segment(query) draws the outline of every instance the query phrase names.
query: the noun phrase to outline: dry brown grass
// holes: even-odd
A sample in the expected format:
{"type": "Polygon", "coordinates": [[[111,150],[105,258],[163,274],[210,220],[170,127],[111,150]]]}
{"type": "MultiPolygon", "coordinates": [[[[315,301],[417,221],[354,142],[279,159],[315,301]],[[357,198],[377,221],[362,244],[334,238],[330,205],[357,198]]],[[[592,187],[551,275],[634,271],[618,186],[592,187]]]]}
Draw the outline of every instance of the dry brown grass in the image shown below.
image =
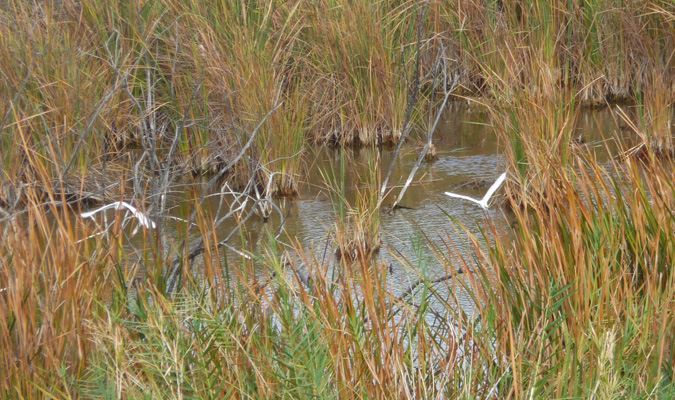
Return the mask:
{"type": "MultiPolygon", "coordinates": [[[[107,3],[65,1],[61,2],[5,1],[0,6],[0,229],[0,394],[5,397],[89,397],[106,393],[111,397],[209,397],[466,398],[673,397],[674,259],[672,161],[673,64],[675,12],[670,1],[496,2],[470,0],[429,2],[424,21],[420,3],[301,1],[107,3]],[[462,260],[463,275],[451,281],[473,291],[480,313],[476,319],[464,315],[424,281],[414,299],[388,294],[385,271],[369,258],[379,245],[380,184],[376,160],[353,202],[345,200],[345,175],[326,177],[338,217],[336,250],[350,256],[329,262],[299,248],[312,281],[288,275],[281,261],[268,262],[270,283],[257,281],[249,265],[225,264],[213,216],[194,195],[184,236],[194,224],[205,276],[192,276],[189,241],[168,243],[153,231],[135,243],[141,255],[130,254],[120,211],[106,236],[80,220],[78,206],[84,195],[120,182],[111,196],[137,200],[160,218],[166,215],[165,201],[184,173],[218,173],[258,200],[295,193],[302,170],[300,154],[312,143],[365,144],[396,142],[400,137],[412,87],[418,79],[423,92],[414,110],[414,122],[431,97],[425,77],[440,56],[450,76],[459,76],[465,92],[485,96],[504,150],[517,238],[487,228],[491,251],[475,247],[475,260],[462,260]],[[616,160],[608,173],[571,144],[580,107],[634,99],[643,116],[635,126],[644,144],[662,157],[616,160]],[[183,289],[173,299],[162,274],[175,266],[183,267],[183,289]],[[126,298],[141,261],[146,269],[138,301],[126,298]],[[422,68],[412,74],[419,32],[422,68]],[[114,165],[118,155],[129,156],[128,168],[114,165]],[[441,310],[428,311],[433,297],[440,301],[441,310]]],[[[439,258],[450,274],[455,269],[444,255],[454,250],[450,242],[439,258]]],[[[244,206],[236,218],[249,218],[244,206]]]]}

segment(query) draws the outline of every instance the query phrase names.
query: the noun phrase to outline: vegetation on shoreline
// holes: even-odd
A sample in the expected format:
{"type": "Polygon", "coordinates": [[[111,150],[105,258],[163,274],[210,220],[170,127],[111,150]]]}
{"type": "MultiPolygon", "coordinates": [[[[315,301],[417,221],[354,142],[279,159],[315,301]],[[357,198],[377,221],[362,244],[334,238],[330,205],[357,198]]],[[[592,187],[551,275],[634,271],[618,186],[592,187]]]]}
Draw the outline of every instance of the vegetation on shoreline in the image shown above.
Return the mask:
{"type": "MultiPolygon", "coordinates": [[[[346,2],[341,0],[140,2],[54,1],[0,1],[0,346],[0,397],[109,398],[671,398],[675,397],[675,252],[673,165],[673,104],[675,100],[675,7],[671,1],[512,1],[346,2]],[[433,283],[422,278],[399,297],[389,294],[386,281],[389,268],[370,256],[379,248],[378,230],[384,187],[374,159],[352,205],[345,196],[346,160],[339,171],[322,171],[336,211],[335,244],[326,258],[295,245],[292,257],[270,239],[269,253],[255,261],[268,267],[268,275],[255,274],[252,260],[228,260],[225,251],[237,229],[223,239],[215,230],[225,219],[244,223],[257,212],[265,220],[274,210],[273,196],[295,195],[304,169],[301,156],[308,145],[380,145],[406,139],[410,126],[422,125],[439,96],[457,84],[456,97],[469,96],[486,104],[507,164],[506,203],[515,217],[513,238],[486,221],[483,246],[475,239],[474,259],[461,258],[448,237],[447,247],[433,250],[446,275],[433,283]],[[637,117],[617,115],[631,130],[637,144],[602,166],[579,146],[574,130],[581,107],[601,107],[609,102],[634,103],[637,117]],[[133,239],[126,227],[139,223],[119,212],[103,226],[83,223],[77,215],[83,205],[125,199],[157,223],[157,229],[140,228],[133,239]],[[191,187],[185,220],[175,222],[179,238],[166,240],[168,208],[185,175],[204,175],[201,187],[191,187]],[[479,310],[470,316],[436,289],[438,284],[470,292],[479,310]],[[215,210],[203,206],[206,194],[229,195],[215,210]]],[[[422,269],[402,259],[398,268],[422,269]]]]}
{"type": "MultiPolygon", "coordinates": [[[[549,97],[560,91],[572,93],[578,106],[600,106],[609,101],[637,101],[645,105],[645,133],[653,144],[667,149],[671,145],[661,132],[669,120],[666,110],[675,96],[674,72],[675,15],[668,1],[639,1],[537,2],[526,5],[515,2],[360,2],[350,5],[327,1],[179,2],[157,1],[147,2],[5,2],[0,12],[2,75],[0,109],[3,113],[3,151],[4,181],[19,185],[39,181],[27,149],[38,149],[34,157],[59,161],[40,161],[52,184],[79,179],[91,190],[91,178],[81,171],[87,164],[102,168],[103,158],[112,158],[125,148],[152,148],[157,154],[155,162],[177,164],[196,174],[218,170],[228,163],[234,149],[270,111],[250,155],[270,171],[259,178],[261,182],[278,170],[273,193],[294,194],[300,169],[298,156],[307,140],[317,143],[362,144],[396,142],[401,138],[411,85],[421,85],[423,94],[415,103],[416,116],[426,108],[432,68],[441,59],[445,75],[458,78],[459,92],[511,103],[524,93],[549,97]],[[421,57],[421,69],[413,68],[417,56],[421,57]]],[[[250,167],[231,172],[246,175],[250,167]]]]}

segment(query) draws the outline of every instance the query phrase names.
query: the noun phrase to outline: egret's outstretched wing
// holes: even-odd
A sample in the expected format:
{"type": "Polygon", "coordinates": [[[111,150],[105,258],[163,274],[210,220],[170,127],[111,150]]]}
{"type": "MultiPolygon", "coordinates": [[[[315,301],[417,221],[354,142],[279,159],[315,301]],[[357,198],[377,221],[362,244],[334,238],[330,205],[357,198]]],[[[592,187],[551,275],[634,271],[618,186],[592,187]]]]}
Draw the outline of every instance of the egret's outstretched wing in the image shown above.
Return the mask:
{"type": "Polygon", "coordinates": [[[123,206],[127,208],[140,222],[143,225],[148,229],[157,227],[153,220],[151,220],[142,212],[131,205],[125,202],[120,202],[116,209],[120,209],[123,206]]]}
{"type": "Polygon", "coordinates": [[[113,208],[119,209],[120,207],[119,202],[115,202],[101,207],[95,210],[83,213],[81,215],[82,218],[89,218],[98,213],[104,211],[108,209],[113,208]]]}
{"type": "Polygon", "coordinates": [[[485,204],[487,206],[488,201],[498,188],[502,185],[506,178],[507,173],[503,173],[495,182],[489,189],[483,198],[481,202],[485,204]]]}
{"type": "Polygon", "coordinates": [[[142,225],[149,229],[151,228],[155,228],[157,225],[144,214],[131,205],[125,202],[114,202],[107,205],[101,207],[95,210],[83,213],[81,215],[82,218],[88,218],[102,211],[112,208],[118,210],[124,207],[131,211],[135,218],[137,218],[142,225]]]}
{"type": "Polygon", "coordinates": [[[481,203],[480,201],[467,196],[457,194],[448,192],[445,192],[445,195],[456,198],[467,200],[478,204],[481,205],[481,203]]]}

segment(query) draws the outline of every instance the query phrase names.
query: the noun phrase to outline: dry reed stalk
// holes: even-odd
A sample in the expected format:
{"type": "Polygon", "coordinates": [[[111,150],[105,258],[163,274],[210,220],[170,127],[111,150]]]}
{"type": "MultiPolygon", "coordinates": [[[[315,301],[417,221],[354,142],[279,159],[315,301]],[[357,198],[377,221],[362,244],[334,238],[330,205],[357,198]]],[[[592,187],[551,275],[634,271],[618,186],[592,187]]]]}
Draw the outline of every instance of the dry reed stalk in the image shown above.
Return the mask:
{"type": "Polygon", "coordinates": [[[653,71],[647,87],[644,90],[644,97],[643,126],[639,134],[643,140],[645,148],[651,153],[658,155],[673,154],[673,141],[672,137],[673,133],[672,126],[675,101],[675,94],[672,89],[674,78],[667,71],[661,70],[659,71],[653,71]]]}
{"type": "Polygon", "coordinates": [[[547,397],[569,396],[589,390],[607,390],[613,393],[640,393],[644,390],[672,391],[667,384],[661,387],[659,381],[668,365],[664,358],[673,355],[672,334],[663,339],[658,335],[674,325],[672,305],[663,300],[673,291],[675,282],[670,266],[674,254],[670,239],[662,235],[672,224],[672,185],[666,184],[672,162],[651,164],[645,176],[630,160],[612,165],[618,175],[610,176],[589,158],[580,167],[573,180],[562,181],[563,187],[547,190],[558,195],[549,199],[549,204],[514,210],[518,228],[515,241],[497,239],[495,250],[482,260],[491,266],[479,269],[490,278],[476,286],[483,315],[494,315],[496,354],[505,361],[515,383],[506,394],[517,397],[534,394],[547,397]],[[607,349],[616,341],[602,334],[620,330],[624,347],[607,349]],[[614,378],[625,371],[621,365],[630,365],[631,378],[620,386],[614,378]],[[585,374],[576,374],[573,368],[580,363],[587,365],[585,374]],[[651,356],[642,345],[658,343],[651,356]],[[642,327],[634,331],[628,328],[631,320],[642,327]]]}
{"type": "Polygon", "coordinates": [[[105,251],[93,251],[92,245],[102,247],[99,239],[88,245],[78,240],[85,233],[74,223],[68,209],[49,208],[52,217],[48,217],[43,205],[28,193],[30,201],[27,215],[7,223],[11,226],[0,247],[0,286],[8,288],[0,297],[1,363],[3,371],[1,390],[4,396],[35,396],[43,390],[62,395],[72,390],[70,380],[82,375],[89,365],[91,332],[86,328],[86,321],[93,319],[100,313],[100,304],[111,298],[114,277],[111,260],[115,254],[115,243],[105,251]],[[68,378],[59,371],[67,371],[68,378]]]}
{"type": "MultiPolygon", "coordinates": [[[[19,187],[26,211],[8,224],[0,246],[0,366],[3,397],[36,397],[49,390],[63,397],[78,395],[81,380],[121,397],[209,396],[218,398],[255,396],[425,398],[436,396],[561,397],[655,395],[667,398],[673,356],[673,239],[671,165],[666,157],[638,167],[631,159],[616,168],[622,178],[608,184],[596,163],[579,161],[569,148],[579,104],[622,98],[645,87],[645,104],[656,132],[655,147],[671,147],[663,112],[672,102],[672,78],[652,74],[663,66],[648,60],[665,60],[672,67],[673,5],[666,1],[517,3],[466,1],[429,1],[429,18],[422,31],[414,29],[418,3],[270,2],[157,2],[143,6],[126,2],[7,3],[0,6],[0,92],[2,184],[19,187]],[[224,239],[215,235],[219,223],[247,211],[248,206],[275,193],[293,193],[305,137],[342,144],[400,141],[406,121],[408,85],[426,75],[425,64],[405,79],[414,59],[411,44],[421,31],[421,60],[431,60],[441,45],[459,56],[447,68],[460,71],[466,89],[493,96],[509,172],[516,176],[512,192],[530,207],[514,209],[517,226],[515,243],[498,237],[493,252],[478,259],[484,266],[463,274],[476,292],[482,318],[472,324],[446,309],[465,328],[459,337],[426,321],[428,303],[402,304],[387,294],[383,268],[374,268],[368,256],[379,231],[377,181],[371,177],[353,208],[358,254],[353,263],[341,262],[337,279],[315,274],[311,292],[280,280],[267,302],[271,311],[263,313],[260,299],[227,285],[219,250],[236,231],[224,239]],[[127,310],[124,236],[116,221],[113,238],[88,237],[63,206],[70,177],[92,178],[90,168],[124,146],[141,146],[143,161],[133,173],[134,195],[143,195],[143,177],[161,176],[167,179],[147,179],[152,201],[169,192],[170,172],[182,153],[196,168],[217,169],[220,178],[239,168],[246,191],[238,191],[236,207],[210,215],[194,201],[200,240],[164,265],[162,243],[146,244],[156,263],[136,311],[127,310]],[[203,254],[206,275],[201,287],[185,268],[186,290],[171,302],[162,297],[162,272],[203,254]],[[464,370],[455,357],[459,341],[465,341],[464,370]],[[248,197],[260,186],[265,188],[255,200],[248,197]],[[221,297],[214,288],[240,296],[221,297]]],[[[325,264],[313,259],[311,270],[326,271],[325,264]]]]}

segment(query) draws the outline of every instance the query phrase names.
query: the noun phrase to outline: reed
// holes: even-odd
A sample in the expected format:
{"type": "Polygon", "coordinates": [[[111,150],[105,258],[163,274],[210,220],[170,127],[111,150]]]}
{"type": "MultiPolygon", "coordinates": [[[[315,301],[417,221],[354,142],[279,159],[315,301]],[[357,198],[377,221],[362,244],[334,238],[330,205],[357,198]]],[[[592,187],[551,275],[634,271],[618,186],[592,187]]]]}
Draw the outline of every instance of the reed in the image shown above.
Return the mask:
{"type": "MultiPolygon", "coordinates": [[[[110,235],[86,238],[96,232],[75,220],[68,208],[53,208],[50,219],[36,204],[27,215],[29,226],[16,221],[2,245],[0,277],[0,323],[3,351],[3,396],[37,396],[48,392],[63,397],[90,397],[104,393],[128,398],[149,394],[154,397],[217,396],[245,397],[294,396],[410,398],[440,396],[466,398],[583,397],[644,396],[650,393],[667,398],[674,393],[670,373],[673,356],[673,275],[672,210],[675,193],[668,176],[674,165],[665,158],[641,165],[629,157],[615,162],[611,171],[603,170],[590,158],[584,158],[571,177],[548,189],[550,205],[515,209],[515,238],[487,225],[488,248],[474,245],[476,259],[458,257],[451,240],[435,254],[446,267],[448,291],[440,291],[436,283],[425,280],[398,297],[392,296],[386,283],[387,270],[363,257],[332,261],[298,248],[299,259],[287,264],[274,251],[265,265],[270,273],[261,275],[222,258],[215,235],[211,235],[213,216],[204,209],[195,220],[205,240],[204,275],[191,268],[184,269],[184,289],[173,301],[165,298],[158,279],[149,278],[132,287],[133,258],[121,251],[127,240],[119,220],[110,235]],[[468,289],[476,300],[477,315],[465,315],[455,304],[451,293],[468,289]],[[298,271],[303,263],[310,279],[302,279],[298,271]],[[133,300],[128,296],[132,288],[139,294],[133,300]]],[[[426,267],[403,261],[406,267],[423,273],[426,267]]],[[[147,241],[145,249],[152,254],[156,241],[147,241]]]]}
{"type": "MultiPolygon", "coordinates": [[[[574,140],[577,136],[575,130],[580,108],[578,99],[579,95],[572,87],[558,88],[558,60],[551,53],[547,56],[543,49],[539,55],[536,50],[547,46],[533,44],[526,47],[529,56],[523,58],[516,70],[492,71],[494,101],[488,104],[497,136],[503,145],[507,171],[511,171],[508,195],[511,207],[520,207],[538,203],[544,204],[548,202],[549,190],[554,187],[562,180],[567,180],[576,162],[574,140]],[[528,82],[517,85],[510,84],[507,80],[524,73],[528,78],[528,82]]],[[[514,65],[510,54],[502,54],[504,65],[514,65]]],[[[549,44],[553,48],[559,44],[549,44]]]]}
{"type": "Polygon", "coordinates": [[[672,138],[672,126],[675,98],[665,71],[661,70],[658,72],[654,71],[643,93],[636,95],[636,104],[639,116],[637,124],[629,124],[633,129],[641,142],[634,151],[641,155],[645,155],[651,158],[657,156],[672,155],[673,151],[672,138]]]}
{"type": "MultiPolygon", "coordinates": [[[[609,100],[625,100],[635,93],[649,103],[651,119],[665,126],[667,105],[672,96],[673,8],[669,1],[621,2],[604,1],[537,3],[527,5],[466,0],[458,2],[434,1],[423,7],[411,1],[387,5],[366,2],[347,7],[339,2],[292,2],[210,3],[196,0],[187,3],[155,2],[148,5],[98,2],[39,4],[9,1],[2,9],[3,81],[3,144],[16,143],[19,129],[33,136],[25,145],[38,150],[51,164],[52,175],[62,181],[74,165],[84,168],[129,146],[150,149],[157,154],[152,164],[166,162],[185,167],[196,173],[213,173],[226,164],[244,136],[271,110],[278,97],[282,106],[266,120],[251,156],[270,171],[259,178],[261,187],[274,175],[274,191],[279,194],[294,194],[301,167],[298,157],[306,138],[319,142],[370,144],[396,142],[401,135],[408,104],[409,87],[417,82],[426,87],[427,74],[440,57],[448,76],[457,76],[465,91],[491,96],[499,101],[516,101],[522,90],[549,96],[552,90],[573,93],[577,105],[600,105],[609,100]],[[410,73],[418,51],[423,62],[421,70],[410,73]],[[422,46],[415,46],[419,32],[422,46]]],[[[15,184],[28,183],[21,150],[3,150],[3,162],[15,177],[5,179],[15,184]]],[[[657,145],[668,146],[667,135],[657,133],[657,145]]],[[[235,176],[255,169],[239,166],[231,174],[235,176]]],[[[421,113],[426,95],[414,107],[421,113]]],[[[648,131],[663,132],[662,126],[648,131]]]]}
{"type": "Polygon", "coordinates": [[[671,1],[494,2],[477,0],[414,2],[277,1],[31,2],[9,0],[0,6],[0,252],[0,397],[241,398],[600,398],[673,397],[674,262],[672,159],[673,54],[675,11],[671,1]],[[245,221],[250,214],[242,199],[223,212],[206,208],[203,194],[186,201],[190,217],[177,223],[181,240],[166,240],[166,201],[185,172],[212,176],[207,186],[246,188],[238,199],[294,194],[303,171],[300,156],[309,142],[372,145],[399,141],[409,106],[414,124],[435,96],[429,73],[441,64],[462,87],[464,95],[479,95],[491,109],[496,132],[504,148],[515,237],[487,223],[484,230],[487,247],[473,241],[473,258],[459,256],[451,240],[433,251],[447,274],[434,282],[424,278],[425,265],[401,259],[397,267],[419,272],[420,281],[396,297],[389,292],[388,269],[371,256],[380,248],[380,180],[376,146],[365,149],[368,175],[354,177],[344,150],[338,171],[324,170],[324,182],[336,211],[335,247],[323,253],[295,247],[298,260],[283,259],[275,248],[265,260],[228,261],[215,219],[224,215],[245,221]],[[634,125],[648,151],[661,157],[621,158],[605,164],[605,169],[573,143],[579,108],[633,99],[642,118],[634,125]],[[80,218],[80,203],[147,199],[149,216],[158,226],[133,237],[121,211],[108,211],[106,229],[80,218]],[[466,315],[452,295],[468,290],[475,300],[476,315],[466,315]],[[179,271],[180,285],[165,280],[164,271],[179,271]],[[420,85],[420,101],[410,102],[410,87],[420,85]]]}
{"type": "Polygon", "coordinates": [[[321,169],[322,176],[335,210],[336,223],[333,232],[336,244],[336,256],[348,262],[358,260],[368,263],[373,255],[379,251],[381,245],[379,227],[380,210],[379,197],[379,155],[377,149],[372,148],[359,153],[366,155],[360,160],[368,166],[365,170],[366,177],[359,174],[355,155],[340,150],[339,171],[335,171],[333,166],[321,169]]]}
{"type": "Polygon", "coordinates": [[[48,393],[58,397],[72,397],[73,384],[90,366],[92,336],[86,321],[96,320],[112,310],[120,310],[115,300],[124,268],[113,261],[119,256],[119,240],[109,240],[104,247],[101,239],[80,240],[93,233],[74,220],[70,208],[50,207],[46,210],[32,190],[26,194],[30,205],[26,214],[3,224],[4,238],[0,247],[0,284],[4,289],[0,299],[0,328],[2,332],[0,361],[3,371],[1,389],[2,397],[41,397],[48,393]]]}
{"type": "MultiPolygon", "coordinates": [[[[45,221],[43,212],[33,214],[40,228],[30,231],[32,246],[25,239],[21,224],[4,244],[0,284],[8,285],[1,298],[0,327],[3,331],[3,362],[3,395],[38,397],[49,394],[56,397],[142,396],[177,397],[194,396],[261,397],[315,396],[328,397],[356,396],[397,398],[429,395],[443,384],[427,374],[447,355],[436,341],[446,336],[429,326],[413,311],[397,311],[386,290],[386,268],[371,268],[370,261],[362,259],[334,267],[299,249],[303,263],[311,265],[309,284],[294,273],[296,265],[290,266],[273,255],[268,264],[271,274],[250,280],[255,274],[247,275],[245,266],[224,265],[217,251],[204,256],[207,272],[198,278],[185,270],[185,288],[180,296],[169,302],[152,276],[131,286],[133,272],[128,269],[130,258],[120,251],[126,239],[119,220],[109,235],[87,237],[93,233],[64,213],[56,214],[53,225],[45,221]],[[54,253],[39,262],[35,262],[35,243],[50,242],[54,253]],[[11,270],[8,263],[26,268],[11,270]]],[[[205,212],[197,220],[198,225],[207,224],[211,217],[205,212]]],[[[218,248],[211,240],[205,246],[214,250],[218,248]]]]}
{"type": "Polygon", "coordinates": [[[324,94],[324,98],[319,98],[319,103],[316,138],[322,141],[329,141],[345,144],[364,144],[397,142],[402,133],[407,103],[407,87],[416,77],[410,76],[406,82],[405,73],[414,57],[413,51],[404,47],[415,43],[415,19],[422,10],[413,2],[391,4],[362,2],[349,5],[335,4],[329,1],[313,2],[309,12],[309,28],[302,39],[316,49],[306,49],[311,56],[307,63],[316,73],[314,82],[324,94]]]}
{"type": "Polygon", "coordinates": [[[492,248],[472,272],[472,283],[480,310],[480,322],[474,325],[474,334],[494,345],[492,349],[478,350],[483,366],[489,371],[487,384],[499,386],[499,397],[563,398],[592,396],[598,398],[655,396],[670,397],[674,389],[670,373],[674,353],[670,331],[674,322],[672,304],[667,300],[674,289],[670,266],[672,255],[672,235],[665,234],[672,222],[671,214],[672,186],[664,181],[672,165],[670,161],[647,167],[647,176],[630,160],[612,165],[613,170],[606,171],[589,159],[562,189],[552,187],[548,205],[514,210],[517,225],[515,240],[496,239],[492,248]]]}

